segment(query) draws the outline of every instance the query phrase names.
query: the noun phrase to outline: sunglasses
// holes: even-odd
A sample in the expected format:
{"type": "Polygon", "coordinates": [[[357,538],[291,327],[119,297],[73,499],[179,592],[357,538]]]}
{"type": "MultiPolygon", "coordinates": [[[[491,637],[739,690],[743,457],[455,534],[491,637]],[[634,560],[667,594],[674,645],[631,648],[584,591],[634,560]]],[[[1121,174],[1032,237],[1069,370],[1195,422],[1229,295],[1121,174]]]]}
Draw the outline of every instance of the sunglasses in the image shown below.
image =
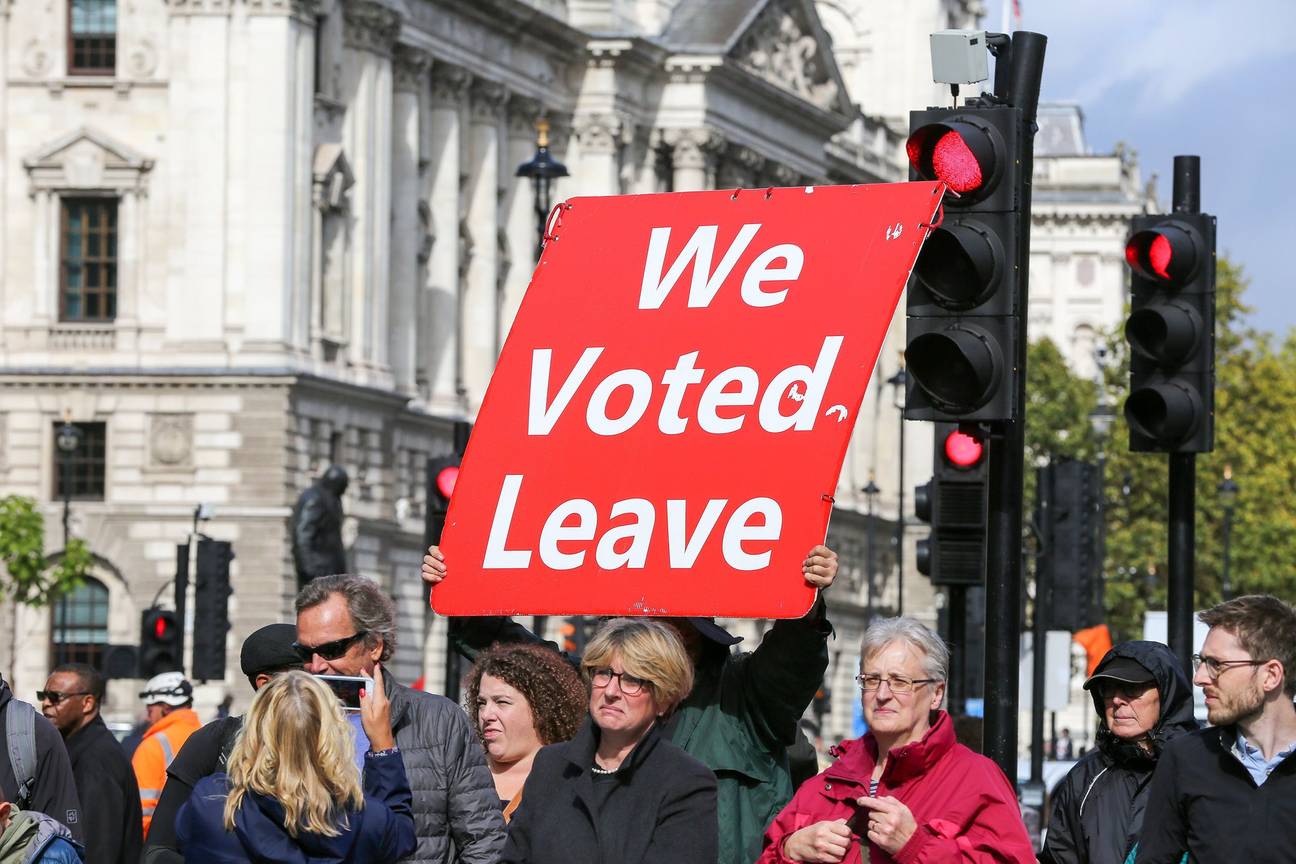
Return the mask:
{"type": "Polygon", "coordinates": [[[304,663],[308,663],[317,655],[327,661],[337,660],[346,654],[354,644],[368,635],[368,631],[360,631],[350,636],[313,646],[297,642],[292,643],[292,647],[304,663]]]}
{"type": "Polygon", "coordinates": [[[79,696],[92,695],[87,691],[65,692],[46,690],[41,690],[36,692],[37,699],[41,702],[49,702],[50,705],[56,706],[65,699],[75,696],[79,696]]]}

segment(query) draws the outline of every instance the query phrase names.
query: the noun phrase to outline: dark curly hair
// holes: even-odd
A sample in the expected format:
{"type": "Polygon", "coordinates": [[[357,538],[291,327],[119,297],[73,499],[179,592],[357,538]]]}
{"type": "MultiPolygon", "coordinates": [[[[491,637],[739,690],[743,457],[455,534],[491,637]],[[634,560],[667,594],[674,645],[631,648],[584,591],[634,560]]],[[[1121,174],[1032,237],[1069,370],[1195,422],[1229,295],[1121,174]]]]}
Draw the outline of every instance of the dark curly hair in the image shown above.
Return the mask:
{"type": "Polygon", "coordinates": [[[482,676],[488,674],[503,681],[519,691],[529,704],[537,734],[543,745],[570,740],[588,713],[588,692],[580,675],[574,667],[555,651],[540,645],[528,644],[497,644],[480,654],[468,676],[466,709],[480,738],[481,734],[477,704],[482,676]]]}

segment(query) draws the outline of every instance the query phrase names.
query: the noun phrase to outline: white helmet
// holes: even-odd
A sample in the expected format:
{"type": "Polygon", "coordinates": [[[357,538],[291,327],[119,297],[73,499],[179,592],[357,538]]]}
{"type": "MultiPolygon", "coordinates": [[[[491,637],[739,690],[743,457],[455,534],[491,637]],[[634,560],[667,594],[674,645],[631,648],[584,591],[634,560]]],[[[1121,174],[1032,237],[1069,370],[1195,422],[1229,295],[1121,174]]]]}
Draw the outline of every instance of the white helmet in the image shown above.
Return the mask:
{"type": "Polygon", "coordinates": [[[180,706],[192,701],[193,685],[186,679],[181,671],[171,671],[162,673],[151,678],[147,683],[144,691],[140,692],[139,696],[148,705],[161,703],[173,706],[180,706]]]}

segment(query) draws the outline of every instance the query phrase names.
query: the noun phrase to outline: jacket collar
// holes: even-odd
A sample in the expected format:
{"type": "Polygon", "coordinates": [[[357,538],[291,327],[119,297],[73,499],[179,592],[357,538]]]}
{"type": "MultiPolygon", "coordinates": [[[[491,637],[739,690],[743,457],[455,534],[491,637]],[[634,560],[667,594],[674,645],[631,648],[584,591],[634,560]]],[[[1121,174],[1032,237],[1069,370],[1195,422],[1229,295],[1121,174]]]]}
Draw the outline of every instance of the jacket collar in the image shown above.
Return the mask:
{"type": "Polygon", "coordinates": [[[112,736],[101,715],[97,715],[86,726],[65,739],[65,745],[70,757],[75,761],[75,757],[90,747],[104,735],[112,736]]]}
{"type": "MultiPolygon", "coordinates": [[[[890,751],[887,765],[881,779],[886,787],[895,788],[926,772],[957,743],[951,718],[944,710],[936,710],[932,715],[931,726],[921,739],[890,751]]],[[[833,749],[840,756],[838,761],[826,773],[837,778],[867,783],[878,760],[879,745],[870,731],[858,739],[844,742],[833,749]]]]}
{"type": "MultiPolygon", "coordinates": [[[[591,718],[587,717],[576,734],[563,750],[566,761],[583,773],[589,773],[594,761],[600,739],[600,731],[591,718]]],[[[631,775],[646,759],[659,742],[661,735],[659,722],[652,725],[624,761],[616,773],[622,776],[631,775]]]]}
{"type": "Polygon", "coordinates": [[[171,727],[183,722],[189,725],[197,726],[201,725],[196,713],[192,708],[178,708],[160,719],[145,731],[145,737],[157,734],[171,727]]]}
{"type": "Polygon", "coordinates": [[[393,730],[402,725],[412,700],[412,695],[414,691],[396,681],[385,665],[382,670],[384,679],[384,688],[390,703],[390,722],[393,730]]]}

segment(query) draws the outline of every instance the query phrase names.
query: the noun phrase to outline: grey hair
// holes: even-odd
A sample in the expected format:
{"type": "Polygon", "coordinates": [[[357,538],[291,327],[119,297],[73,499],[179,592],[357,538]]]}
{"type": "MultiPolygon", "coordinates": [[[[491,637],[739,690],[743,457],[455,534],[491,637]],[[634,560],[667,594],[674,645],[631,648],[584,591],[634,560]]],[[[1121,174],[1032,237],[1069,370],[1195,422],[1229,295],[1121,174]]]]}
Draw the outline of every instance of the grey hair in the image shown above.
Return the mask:
{"type": "Polygon", "coordinates": [[[869,626],[863,636],[860,655],[862,665],[865,659],[893,643],[905,643],[917,649],[923,655],[922,664],[925,676],[944,682],[948,681],[949,649],[945,642],[932,630],[916,620],[908,617],[893,617],[879,620],[869,626]]]}
{"type": "Polygon", "coordinates": [[[365,644],[372,648],[381,636],[384,648],[378,661],[386,662],[395,650],[397,633],[395,603],[372,579],[348,573],[315,578],[302,587],[296,598],[295,607],[297,613],[324,603],[335,593],[345,596],[349,613],[357,632],[366,632],[365,644]]]}

